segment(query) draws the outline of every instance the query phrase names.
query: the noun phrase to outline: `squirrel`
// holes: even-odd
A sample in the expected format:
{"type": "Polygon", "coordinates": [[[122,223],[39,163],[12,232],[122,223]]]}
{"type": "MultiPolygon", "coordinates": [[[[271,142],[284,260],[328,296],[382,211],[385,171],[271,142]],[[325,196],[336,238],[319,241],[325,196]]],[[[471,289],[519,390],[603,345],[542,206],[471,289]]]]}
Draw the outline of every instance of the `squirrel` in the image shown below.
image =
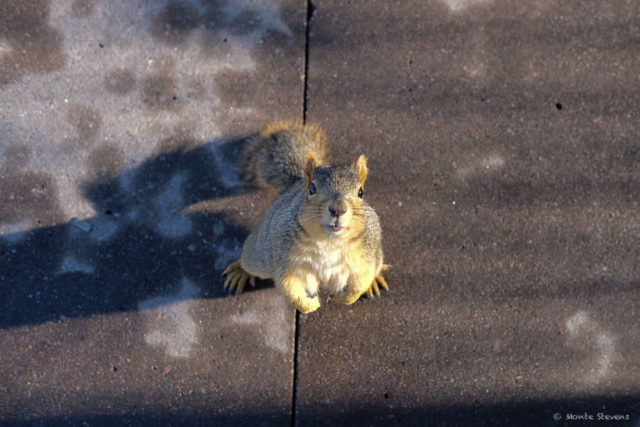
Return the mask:
{"type": "Polygon", "coordinates": [[[296,309],[305,315],[320,308],[319,291],[325,292],[332,296],[333,302],[351,305],[365,293],[369,296],[378,295],[380,286],[388,291],[388,285],[381,272],[389,267],[383,263],[382,232],[376,211],[364,200],[364,184],[368,174],[367,159],[363,154],[351,165],[333,165],[325,164],[327,138],[323,130],[316,125],[296,122],[279,122],[267,125],[258,135],[249,138],[240,156],[239,167],[245,179],[259,186],[275,190],[279,195],[268,211],[261,225],[246,238],[240,259],[229,264],[222,274],[227,276],[223,287],[241,294],[247,281],[254,287],[256,278],[272,279],[296,309]]]}

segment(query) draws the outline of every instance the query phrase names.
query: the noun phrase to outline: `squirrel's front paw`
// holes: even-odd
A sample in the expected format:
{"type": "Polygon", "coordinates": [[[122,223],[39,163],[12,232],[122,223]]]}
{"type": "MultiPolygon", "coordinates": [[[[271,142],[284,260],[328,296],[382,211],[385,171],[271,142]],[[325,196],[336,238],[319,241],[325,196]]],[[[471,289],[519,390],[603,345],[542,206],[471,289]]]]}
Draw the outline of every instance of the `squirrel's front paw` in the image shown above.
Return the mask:
{"type": "Polygon", "coordinates": [[[229,293],[235,291],[236,296],[242,292],[247,281],[249,281],[253,288],[255,285],[256,277],[248,273],[241,267],[240,260],[238,260],[228,265],[221,275],[227,275],[224,285],[224,289],[229,289],[229,293]]]}
{"type": "Polygon", "coordinates": [[[350,305],[354,303],[360,298],[361,294],[357,293],[350,293],[347,291],[343,291],[336,294],[331,301],[339,304],[350,305]]]}
{"type": "Polygon", "coordinates": [[[313,298],[305,298],[301,300],[296,301],[294,305],[295,305],[297,310],[303,314],[307,314],[317,310],[320,306],[320,302],[317,296],[313,298]]]}

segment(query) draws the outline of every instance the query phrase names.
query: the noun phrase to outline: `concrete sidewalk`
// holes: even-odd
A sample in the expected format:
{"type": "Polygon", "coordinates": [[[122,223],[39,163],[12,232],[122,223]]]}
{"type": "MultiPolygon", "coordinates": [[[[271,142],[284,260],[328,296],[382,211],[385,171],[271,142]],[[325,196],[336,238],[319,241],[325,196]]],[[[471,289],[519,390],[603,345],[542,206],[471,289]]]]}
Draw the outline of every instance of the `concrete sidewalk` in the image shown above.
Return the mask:
{"type": "Polygon", "coordinates": [[[593,425],[640,425],[640,211],[640,127],[640,10],[635,1],[577,2],[462,0],[340,2],[282,0],[200,1],[143,1],[43,0],[35,2],[7,1],[0,5],[0,336],[0,425],[21,425],[593,425]],[[244,236],[260,222],[270,202],[266,194],[244,186],[232,165],[244,138],[269,121],[304,117],[328,130],[333,160],[350,162],[363,152],[370,158],[367,197],[382,219],[390,293],[346,307],[330,304],[299,318],[268,282],[238,297],[222,293],[221,269],[239,255],[244,236]]]}

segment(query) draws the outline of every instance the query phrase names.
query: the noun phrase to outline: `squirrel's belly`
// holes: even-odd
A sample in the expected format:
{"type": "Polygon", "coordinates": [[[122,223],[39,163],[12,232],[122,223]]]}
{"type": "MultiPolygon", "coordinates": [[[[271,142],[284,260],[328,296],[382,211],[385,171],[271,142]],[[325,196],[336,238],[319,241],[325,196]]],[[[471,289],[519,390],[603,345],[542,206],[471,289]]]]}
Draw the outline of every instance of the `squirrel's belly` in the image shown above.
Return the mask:
{"type": "Polygon", "coordinates": [[[345,266],[342,265],[318,270],[319,287],[324,290],[333,295],[342,290],[347,284],[349,274],[345,266]]]}
{"type": "Polygon", "coordinates": [[[317,279],[319,290],[326,292],[332,295],[338,293],[346,286],[349,275],[349,271],[342,251],[327,251],[310,253],[307,260],[317,279]]]}

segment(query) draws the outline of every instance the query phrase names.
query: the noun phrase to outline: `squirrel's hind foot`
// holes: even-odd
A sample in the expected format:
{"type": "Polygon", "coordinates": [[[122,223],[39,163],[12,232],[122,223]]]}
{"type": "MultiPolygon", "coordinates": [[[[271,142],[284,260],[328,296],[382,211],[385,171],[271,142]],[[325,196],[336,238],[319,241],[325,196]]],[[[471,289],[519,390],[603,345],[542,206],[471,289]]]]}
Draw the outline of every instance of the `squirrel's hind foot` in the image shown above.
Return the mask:
{"type": "Polygon", "coordinates": [[[240,294],[243,290],[248,280],[253,288],[255,287],[256,277],[246,272],[242,267],[239,260],[238,260],[229,264],[222,274],[227,276],[224,285],[224,290],[228,289],[230,293],[235,291],[236,295],[240,294]]]}
{"type": "MultiPolygon", "coordinates": [[[[389,291],[388,285],[382,274],[378,274],[374,279],[371,284],[369,288],[366,292],[368,298],[372,298],[372,297],[380,295],[380,286],[387,291],[389,291]]],[[[381,270],[385,270],[389,268],[388,264],[384,264],[381,270]]]]}

